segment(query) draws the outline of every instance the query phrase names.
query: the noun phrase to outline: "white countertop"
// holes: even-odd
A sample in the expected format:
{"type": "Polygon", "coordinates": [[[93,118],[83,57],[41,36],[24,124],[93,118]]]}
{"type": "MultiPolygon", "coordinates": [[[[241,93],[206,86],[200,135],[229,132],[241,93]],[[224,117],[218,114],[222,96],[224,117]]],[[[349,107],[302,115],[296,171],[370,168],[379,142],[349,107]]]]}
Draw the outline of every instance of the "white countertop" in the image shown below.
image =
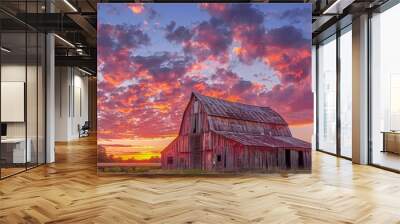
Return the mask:
{"type": "MultiPolygon", "coordinates": [[[[2,143],[12,143],[10,144],[20,143],[25,141],[25,138],[5,138],[3,139],[2,137],[1,142],[2,143]]],[[[29,137],[27,140],[28,141],[30,141],[29,137]]]]}

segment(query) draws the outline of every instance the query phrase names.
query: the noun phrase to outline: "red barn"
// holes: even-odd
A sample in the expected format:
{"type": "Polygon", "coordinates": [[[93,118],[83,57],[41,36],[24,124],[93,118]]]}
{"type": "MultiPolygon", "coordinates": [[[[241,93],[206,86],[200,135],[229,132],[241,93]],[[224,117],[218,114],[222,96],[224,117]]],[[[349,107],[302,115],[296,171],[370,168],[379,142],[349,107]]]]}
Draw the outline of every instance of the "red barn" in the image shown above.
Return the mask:
{"type": "Polygon", "coordinates": [[[189,103],[185,109],[178,137],[167,146],[161,153],[161,163],[163,169],[193,169],[230,171],[251,170],[263,170],[267,171],[287,169],[294,170],[311,170],[311,145],[306,142],[293,137],[285,120],[276,112],[268,107],[262,107],[233,102],[201,95],[197,93],[192,93],[189,103]]]}

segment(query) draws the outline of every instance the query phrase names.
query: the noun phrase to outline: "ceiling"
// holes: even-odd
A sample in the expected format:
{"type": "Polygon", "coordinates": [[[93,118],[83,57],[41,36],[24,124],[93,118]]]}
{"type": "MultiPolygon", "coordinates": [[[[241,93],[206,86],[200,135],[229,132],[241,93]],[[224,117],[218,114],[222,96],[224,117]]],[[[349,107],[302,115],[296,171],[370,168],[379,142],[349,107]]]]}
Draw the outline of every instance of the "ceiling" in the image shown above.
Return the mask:
{"type": "MultiPolygon", "coordinates": [[[[68,65],[79,66],[94,73],[96,72],[96,49],[97,3],[126,2],[135,2],[133,1],[101,0],[47,0],[47,5],[45,0],[0,0],[0,15],[1,27],[3,32],[10,32],[4,38],[9,39],[5,42],[15,42],[13,47],[22,50],[21,46],[24,46],[24,40],[21,40],[19,32],[23,31],[27,28],[32,31],[47,32],[53,32],[58,35],[55,39],[56,51],[56,65],[68,65]]],[[[388,0],[277,0],[255,0],[254,2],[259,2],[312,3],[313,11],[313,41],[315,42],[327,35],[327,32],[336,32],[332,27],[345,17],[353,16],[382,4],[388,0]]],[[[161,1],[143,1],[146,2],[163,2],[161,1]]],[[[176,0],[175,2],[188,2],[184,1],[176,0]]],[[[240,0],[236,2],[249,2],[240,0]]],[[[351,24],[351,19],[347,18],[351,24]]]]}
{"type": "Polygon", "coordinates": [[[309,0],[313,5],[313,19],[312,30],[313,42],[314,44],[318,43],[332,34],[336,33],[336,31],[341,29],[352,23],[352,18],[358,16],[363,13],[373,12],[376,8],[391,0],[309,0]]]}
{"type": "Polygon", "coordinates": [[[32,1],[20,0],[0,0],[0,16],[2,35],[2,45],[13,50],[7,54],[8,58],[25,58],[20,56],[27,55],[30,59],[30,52],[34,53],[36,46],[29,44],[31,37],[30,32],[36,33],[51,32],[56,34],[55,41],[56,66],[61,65],[78,66],[92,73],[96,73],[96,31],[97,17],[96,6],[99,1],[95,0],[48,0],[46,5],[46,0],[36,0],[32,1]],[[27,52],[25,52],[25,31],[28,31],[27,39],[28,43],[27,52]]]}

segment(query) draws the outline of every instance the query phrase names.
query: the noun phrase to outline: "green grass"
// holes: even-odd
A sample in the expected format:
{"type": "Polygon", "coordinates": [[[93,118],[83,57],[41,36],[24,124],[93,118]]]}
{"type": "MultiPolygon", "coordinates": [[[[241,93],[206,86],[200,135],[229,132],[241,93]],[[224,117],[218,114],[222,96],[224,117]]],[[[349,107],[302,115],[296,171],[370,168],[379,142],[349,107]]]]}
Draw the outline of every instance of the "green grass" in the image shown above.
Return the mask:
{"type": "Polygon", "coordinates": [[[142,175],[140,174],[147,175],[180,175],[187,176],[218,175],[243,175],[254,174],[252,175],[259,174],[278,174],[285,175],[297,173],[310,173],[310,170],[299,170],[295,171],[277,170],[270,171],[260,170],[224,171],[207,171],[199,169],[173,169],[169,170],[167,169],[163,169],[160,167],[104,167],[98,170],[101,172],[112,174],[137,174],[142,175]]]}

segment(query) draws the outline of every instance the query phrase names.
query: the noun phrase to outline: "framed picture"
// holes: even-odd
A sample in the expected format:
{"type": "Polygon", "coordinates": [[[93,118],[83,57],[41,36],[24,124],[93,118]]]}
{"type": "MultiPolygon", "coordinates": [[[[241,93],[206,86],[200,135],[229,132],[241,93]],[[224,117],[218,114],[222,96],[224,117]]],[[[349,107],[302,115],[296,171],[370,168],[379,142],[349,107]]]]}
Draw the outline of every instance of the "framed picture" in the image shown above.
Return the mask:
{"type": "Polygon", "coordinates": [[[105,3],[98,6],[98,170],[102,172],[150,174],[199,174],[257,172],[309,172],[311,168],[311,139],[313,127],[313,94],[311,90],[311,4],[219,3],[177,3],[171,4],[143,3],[105,3]]]}

